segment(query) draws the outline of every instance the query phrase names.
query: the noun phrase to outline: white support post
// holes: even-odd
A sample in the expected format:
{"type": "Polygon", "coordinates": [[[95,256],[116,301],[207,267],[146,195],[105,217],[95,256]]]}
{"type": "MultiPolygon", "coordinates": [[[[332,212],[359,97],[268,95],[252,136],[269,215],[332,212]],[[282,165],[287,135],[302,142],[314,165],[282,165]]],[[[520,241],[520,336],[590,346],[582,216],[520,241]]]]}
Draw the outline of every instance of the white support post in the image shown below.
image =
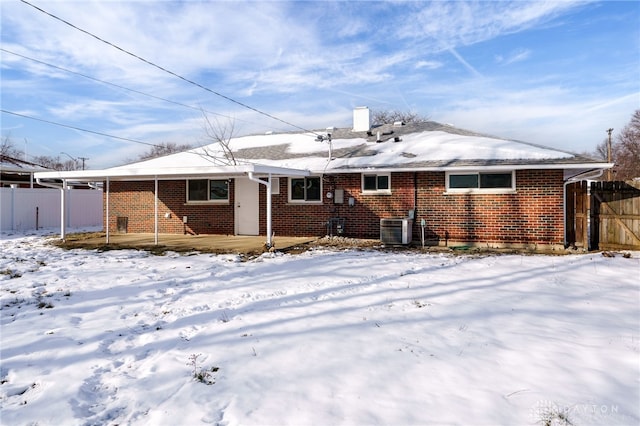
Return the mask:
{"type": "Polygon", "coordinates": [[[268,178],[268,183],[266,186],[266,215],[267,237],[267,247],[270,248],[273,246],[272,237],[272,175],[273,174],[269,173],[268,178]]]}
{"type": "Polygon", "coordinates": [[[155,198],[154,203],[154,241],[155,245],[158,245],[158,179],[156,175],[154,181],[155,182],[154,197],[155,198]]]}
{"type": "Polygon", "coordinates": [[[109,244],[109,238],[110,234],[109,229],[109,198],[110,190],[109,192],[110,181],[108,175],[106,178],[106,190],[105,194],[106,202],[105,220],[106,238],[106,244],[109,244]]]}
{"type": "Polygon", "coordinates": [[[267,229],[267,236],[266,247],[269,249],[273,247],[272,234],[272,225],[271,210],[272,202],[271,198],[272,194],[271,182],[272,178],[272,174],[270,172],[268,175],[268,181],[265,181],[254,176],[253,172],[247,172],[248,179],[255,182],[260,184],[265,185],[266,189],[267,205],[266,204],[267,214],[266,223],[267,229]]]}
{"type": "Polygon", "coordinates": [[[12,184],[11,187],[11,230],[14,231],[16,230],[15,215],[16,217],[16,194],[18,186],[16,184],[12,184]]]}
{"type": "Polygon", "coordinates": [[[61,226],[60,233],[60,237],[63,242],[66,238],[66,215],[67,211],[66,202],[66,197],[67,185],[66,180],[63,180],[61,189],[61,200],[60,213],[61,217],[60,228],[61,226]]]}

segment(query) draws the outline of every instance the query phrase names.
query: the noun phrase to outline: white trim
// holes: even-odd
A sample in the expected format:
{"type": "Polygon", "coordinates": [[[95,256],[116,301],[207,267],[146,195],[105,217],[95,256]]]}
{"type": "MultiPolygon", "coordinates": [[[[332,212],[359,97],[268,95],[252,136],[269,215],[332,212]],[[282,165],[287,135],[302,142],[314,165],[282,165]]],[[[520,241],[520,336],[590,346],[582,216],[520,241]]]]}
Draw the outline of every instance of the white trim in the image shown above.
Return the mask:
{"type": "Polygon", "coordinates": [[[365,172],[361,173],[361,191],[362,195],[392,195],[391,186],[391,172],[381,172],[371,171],[369,172],[365,172]],[[365,176],[376,176],[376,188],[377,186],[377,178],[380,176],[386,176],[388,179],[388,188],[384,189],[366,190],[364,184],[365,176]]]}
{"type": "Polygon", "coordinates": [[[323,180],[321,175],[311,175],[309,176],[299,177],[301,176],[288,177],[287,184],[288,199],[288,203],[293,204],[323,204],[323,180]],[[292,199],[292,188],[291,183],[292,179],[305,179],[307,178],[315,178],[319,179],[320,185],[319,193],[320,197],[318,200],[292,199]]]}
{"type": "Polygon", "coordinates": [[[183,205],[189,206],[208,205],[226,205],[230,204],[230,202],[227,198],[227,200],[211,200],[186,201],[183,205]]]}
{"type": "Polygon", "coordinates": [[[446,190],[443,194],[446,195],[459,195],[463,194],[482,195],[495,194],[493,195],[506,194],[516,194],[517,190],[496,188],[484,189],[469,189],[461,188],[459,189],[446,190]]]}
{"type": "Polygon", "coordinates": [[[382,167],[344,168],[320,170],[310,170],[311,174],[321,173],[326,174],[359,173],[386,173],[403,172],[408,173],[433,171],[438,172],[457,171],[461,172],[468,171],[497,171],[530,170],[554,170],[585,169],[589,170],[596,169],[606,169],[614,167],[614,163],[589,163],[571,164],[560,163],[556,164],[532,164],[481,166],[476,165],[462,166],[442,166],[420,167],[382,167]]]}
{"type": "Polygon", "coordinates": [[[515,170],[509,170],[499,171],[497,170],[491,171],[497,174],[504,174],[511,173],[511,188],[449,188],[450,181],[449,178],[452,175],[478,175],[478,185],[480,185],[480,174],[490,174],[485,171],[476,170],[478,171],[474,171],[455,172],[453,171],[445,172],[445,195],[448,194],[509,194],[516,193],[516,175],[515,170]]]}
{"type": "Polygon", "coordinates": [[[185,205],[202,205],[221,204],[228,205],[230,202],[229,190],[230,192],[229,178],[218,178],[220,179],[212,178],[202,177],[200,178],[185,179],[185,199],[186,197],[185,205]],[[207,183],[206,195],[207,199],[205,200],[189,200],[189,181],[199,181],[204,179],[207,183]],[[210,181],[227,181],[227,199],[210,199],[211,192],[210,181]]]}
{"type": "Polygon", "coordinates": [[[274,175],[279,176],[307,176],[311,173],[306,170],[277,167],[255,164],[248,165],[226,166],[167,167],[144,168],[126,167],[127,166],[100,170],[67,171],[35,172],[34,177],[41,179],[65,179],[79,181],[101,181],[108,177],[112,180],[152,180],[156,177],[160,180],[176,180],[202,178],[208,176],[245,176],[249,173],[260,176],[274,175]]]}
{"type": "Polygon", "coordinates": [[[153,180],[156,176],[160,180],[177,180],[210,176],[224,175],[229,176],[245,176],[250,172],[258,177],[270,175],[283,177],[298,176],[306,176],[322,174],[365,173],[417,172],[432,171],[485,171],[538,170],[567,170],[582,169],[587,170],[612,168],[615,164],[604,162],[600,163],[585,163],[567,164],[563,163],[551,164],[528,164],[484,166],[442,166],[420,167],[376,167],[346,168],[319,170],[306,170],[275,167],[257,164],[234,166],[207,166],[162,168],[164,167],[148,168],[129,168],[125,166],[99,170],[34,172],[35,179],[67,179],[71,181],[86,182],[104,181],[108,176],[112,181],[123,180],[133,181],[140,180],[153,180]]]}

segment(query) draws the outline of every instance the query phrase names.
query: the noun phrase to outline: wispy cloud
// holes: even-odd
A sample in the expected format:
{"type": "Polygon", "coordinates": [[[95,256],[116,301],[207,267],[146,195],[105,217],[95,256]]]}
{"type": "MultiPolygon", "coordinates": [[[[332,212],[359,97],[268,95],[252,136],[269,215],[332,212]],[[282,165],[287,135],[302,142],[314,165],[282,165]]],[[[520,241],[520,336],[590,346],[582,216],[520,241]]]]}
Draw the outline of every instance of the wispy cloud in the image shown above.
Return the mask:
{"type": "Polygon", "coordinates": [[[443,65],[443,63],[439,61],[436,61],[418,60],[415,65],[415,69],[427,69],[431,70],[441,68],[443,65]]]}
{"type": "MultiPolygon", "coordinates": [[[[376,109],[409,109],[471,129],[532,140],[545,129],[562,144],[585,139],[606,120],[618,127],[613,115],[637,107],[637,51],[637,14],[630,18],[618,9],[628,9],[628,3],[595,3],[569,0],[555,1],[476,1],[366,2],[304,1],[195,2],[153,1],[117,1],[54,2],[37,3],[45,9],[117,45],[215,91],[307,128],[349,125],[352,107],[366,105],[376,109]],[[548,43],[565,30],[573,35],[556,46],[548,43]],[[569,123],[573,128],[564,135],[551,125],[567,129],[569,123]],[[634,25],[615,33],[616,28],[632,21],[634,25]],[[622,49],[606,59],[612,48],[622,49]],[[598,9],[596,24],[591,9],[598,9]]],[[[172,138],[198,139],[200,113],[112,87],[3,54],[2,63],[3,107],[39,117],[59,119],[97,130],[120,130],[137,139],[166,141],[172,138]]],[[[280,124],[167,74],[63,24],[18,1],[1,1],[2,45],[10,50],[126,87],[239,118],[238,131],[292,130],[280,124]]],[[[67,140],[61,130],[56,140],[81,143],[81,134],[67,140]]],[[[89,146],[102,149],[98,137],[87,137],[89,146]]],[[[15,122],[5,121],[2,129],[17,128],[15,122]]]]}
{"type": "Polygon", "coordinates": [[[509,65],[514,63],[523,61],[527,59],[531,56],[531,50],[527,49],[522,49],[522,48],[511,52],[505,57],[501,55],[496,55],[495,59],[498,64],[505,65],[509,65]]]}
{"type": "Polygon", "coordinates": [[[447,49],[459,62],[475,76],[478,77],[482,77],[481,73],[480,73],[463,58],[455,49],[451,48],[447,49]]]}

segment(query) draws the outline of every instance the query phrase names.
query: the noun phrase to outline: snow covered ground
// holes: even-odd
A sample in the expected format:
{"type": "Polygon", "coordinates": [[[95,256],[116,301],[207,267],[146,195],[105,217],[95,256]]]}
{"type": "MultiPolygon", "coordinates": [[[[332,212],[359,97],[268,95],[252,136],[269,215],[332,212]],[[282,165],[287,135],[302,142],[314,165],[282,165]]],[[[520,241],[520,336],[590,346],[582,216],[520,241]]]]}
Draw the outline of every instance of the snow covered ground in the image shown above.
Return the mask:
{"type": "Polygon", "coordinates": [[[237,255],[175,254],[155,256],[142,251],[64,251],[48,244],[42,235],[2,235],[0,246],[1,357],[0,378],[1,425],[357,425],[502,424],[638,425],[640,419],[640,252],[608,258],[599,253],[566,256],[490,255],[481,256],[348,250],[315,250],[296,255],[267,254],[244,263],[237,255]]]}

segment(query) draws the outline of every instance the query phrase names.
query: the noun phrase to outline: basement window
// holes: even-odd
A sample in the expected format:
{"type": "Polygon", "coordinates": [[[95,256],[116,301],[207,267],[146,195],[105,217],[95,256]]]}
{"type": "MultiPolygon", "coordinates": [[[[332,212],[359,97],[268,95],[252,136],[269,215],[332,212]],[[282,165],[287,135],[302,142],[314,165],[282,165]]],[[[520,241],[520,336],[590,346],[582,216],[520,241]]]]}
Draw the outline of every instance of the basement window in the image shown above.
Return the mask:
{"type": "Polygon", "coordinates": [[[362,174],[362,190],[363,194],[391,194],[390,174],[386,173],[387,174],[362,174]]]}
{"type": "Polygon", "coordinates": [[[187,180],[187,202],[196,202],[229,202],[229,181],[226,179],[215,180],[201,179],[195,180],[187,180]]]}
{"type": "Polygon", "coordinates": [[[306,177],[302,178],[289,178],[289,202],[321,202],[321,177],[306,177]]]}
{"type": "Polygon", "coordinates": [[[446,193],[502,193],[515,192],[515,174],[512,170],[508,172],[478,172],[466,173],[448,172],[446,175],[446,193]]]}

